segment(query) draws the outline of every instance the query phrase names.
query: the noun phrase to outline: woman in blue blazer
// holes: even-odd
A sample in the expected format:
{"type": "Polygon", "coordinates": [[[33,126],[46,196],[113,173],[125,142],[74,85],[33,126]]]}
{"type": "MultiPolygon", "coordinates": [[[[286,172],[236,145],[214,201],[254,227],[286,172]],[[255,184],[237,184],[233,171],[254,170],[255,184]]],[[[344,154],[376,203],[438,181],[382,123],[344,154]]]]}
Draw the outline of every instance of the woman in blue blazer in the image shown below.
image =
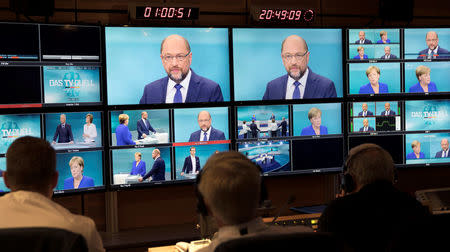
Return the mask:
{"type": "Polygon", "coordinates": [[[411,146],[413,150],[413,152],[409,153],[406,158],[407,159],[423,159],[425,158],[425,154],[424,153],[420,151],[420,142],[416,140],[414,140],[411,144],[411,146]]]}
{"type": "Polygon", "coordinates": [[[314,107],[309,110],[308,115],[308,119],[310,120],[311,124],[310,126],[303,128],[301,134],[302,136],[313,135],[324,135],[328,134],[328,131],[326,126],[322,126],[321,123],[321,117],[322,113],[320,109],[314,107]]]}
{"type": "Polygon", "coordinates": [[[137,144],[132,140],[132,135],[128,127],[129,117],[127,114],[120,114],[119,117],[119,124],[116,129],[116,134],[117,146],[126,145],[133,145],[137,144]]]}
{"type": "Polygon", "coordinates": [[[367,70],[366,71],[366,75],[369,81],[369,83],[360,87],[359,94],[374,94],[389,93],[387,84],[386,84],[379,82],[380,74],[380,70],[378,67],[374,66],[369,66],[367,70]]]}
{"type": "Polygon", "coordinates": [[[92,178],[83,175],[84,167],[84,161],[82,157],[78,156],[73,156],[75,157],[72,157],[69,163],[70,168],[72,176],[72,177],[68,178],[64,180],[64,189],[75,189],[89,187],[93,187],[95,186],[94,181],[92,178]]]}
{"type": "Polygon", "coordinates": [[[143,177],[145,175],[146,171],[146,163],[143,161],[141,161],[142,155],[140,152],[136,152],[135,155],[135,161],[133,161],[133,164],[132,169],[130,173],[130,175],[136,175],[140,174],[143,177]]]}
{"type": "Polygon", "coordinates": [[[430,72],[432,71],[426,66],[421,65],[416,68],[416,76],[419,81],[418,83],[410,87],[409,90],[410,93],[423,93],[434,92],[438,92],[435,82],[431,82],[430,72]]]}
{"type": "Polygon", "coordinates": [[[364,47],[360,46],[357,49],[358,55],[354,56],[353,59],[361,60],[368,59],[368,55],[364,54],[364,47]]]}

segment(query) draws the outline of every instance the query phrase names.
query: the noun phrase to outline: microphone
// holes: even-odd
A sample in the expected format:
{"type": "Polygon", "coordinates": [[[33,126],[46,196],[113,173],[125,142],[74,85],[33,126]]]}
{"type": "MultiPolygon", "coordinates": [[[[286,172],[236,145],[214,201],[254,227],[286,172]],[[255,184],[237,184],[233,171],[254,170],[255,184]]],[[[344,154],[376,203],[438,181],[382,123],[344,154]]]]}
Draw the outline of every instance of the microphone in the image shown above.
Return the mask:
{"type": "Polygon", "coordinates": [[[287,209],[288,206],[293,203],[296,199],[297,198],[293,195],[291,195],[286,202],[282,207],[280,207],[279,211],[270,224],[271,225],[275,224],[276,221],[284,210],[287,209]]]}

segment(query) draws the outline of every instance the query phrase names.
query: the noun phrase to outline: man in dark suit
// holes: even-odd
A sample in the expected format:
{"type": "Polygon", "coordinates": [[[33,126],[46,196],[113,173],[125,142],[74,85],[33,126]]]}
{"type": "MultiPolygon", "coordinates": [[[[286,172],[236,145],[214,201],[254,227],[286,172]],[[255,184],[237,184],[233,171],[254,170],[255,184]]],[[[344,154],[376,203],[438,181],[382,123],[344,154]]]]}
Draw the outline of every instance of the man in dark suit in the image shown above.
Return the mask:
{"type": "Polygon", "coordinates": [[[366,117],[363,121],[363,127],[362,127],[358,130],[361,132],[370,132],[374,131],[374,128],[369,126],[368,118],[367,120],[366,117]]]}
{"type": "Polygon", "coordinates": [[[281,55],[287,74],[271,81],[267,84],[263,100],[303,99],[314,98],[332,98],[337,97],[336,90],[333,81],[327,78],[314,73],[308,66],[309,56],[310,55],[306,41],[302,38],[296,35],[291,35],[282,42],[281,55]]]}
{"type": "Polygon", "coordinates": [[[149,178],[150,177],[152,177],[152,181],[164,181],[165,179],[165,164],[164,160],[160,157],[160,153],[159,149],[154,149],[152,153],[152,158],[154,159],[154,163],[150,171],[143,177],[138,179],[139,183],[149,178]]]}
{"type": "Polygon", "coordinates": [[[366,117],[367,116],[373,116],[373,112],[369,111],[368,112],[368,107],[367,103],[363,103],[362,106],[362,111],[358,113],[358,116],[366,117]]]}
{"type": "Polygon", "coordinates": [[[391,54],[391,50],[390,46],[386,46],[384,49],[385,53],[385,55],[384,55],[379,59],[397,59],[397,56],[393,54],[391,54]]]}
{"type": "Polygon", "coordinates": [[[365,33],[364,31],[360,31],[359,34],[359,40],[357,40],[356,39],[355,44],[372,44],[372,41],[368,39],[365,39],[365,33]]]}
{"type": "Polygon", "coordinates": [[[225,136],[223,132],[219,130],[212,127],[211,124],[212,121],[210,113],[207,111],[201,111],[198,115],[198,125],[199,123],[200,130],[194,132],[190,135],[189,142],[204,141],[206,141],[225,140],[225,136]]]}
{"type": "Polygon", "coordinates": [[[148,113],[144,111],[142,112],[141,113],[141,118],[137,123],[138,139],[142,139],[147,137],[148,136],[150,132],[156,133],[156,132],[149,122],[148,117],[148,113]]]}
{"type": "Polygon", "coordinates": [[[143,94],[139,104],[170,103],[181,103],[204,102],[219,102],[223,101],[222,91],[219,85],[213,81],[200,76],[194,73],[190,67],[192,60],[192,54],[189,43],[184,37],[174,34],[165,38],[161,44],[161,58],[163,66],[168,76],[155,81],[145,86],[143,94]]]}
{"type": "Polygon", "coordinates": [[[428,47],[428,48],[421,51],[419,53],[418,59],[427,59],[446,58],[450,58],[450,54],[448,50],[442,48],[438,45],[439,41],[437,33],[434,31],[428,31],[426,35],[426,43],[428,47]]]}
{"type": "Polygon", "coordinates": [[[385,111],[384,111],[380,114],[383,116],[394,116],[397,114],[394,111],[390,110],[390,104],[391,103],[387,102],[385,104],[385,111]]]}
{"type": "Polygon", "coordinates": [[[189,156],[185,158],[184,164],[180,175],[183,176],[184,176],[185,172],[187,174],[198,174],[201,169],[199,157],[194,155],[196,154],[196,148],[192,146],[190,149],[190,154],[189,156]]]}
{"type": "Polygon", "coordinates": [[[249,127],[251,132],[252,138],[258,138],[258,133],[260,130],[256,124],[254,119],[253,121],[252,119],[252,122],[249,127]]]}
{"type": "Polygon", "coordinates": [[[287,123],[285,117],[282,117],[282,122],[280,123],[281,131],[281,136],[287,136],[287,123]]]}
{"type": "Polygon", "coordinates": [[[442,138],[440,145],[441,143],[441,148],[442,150],[437,152],[435,156],[435,158],[443,158],[450,157],[449,154],[449,144],[448,139],[444,138],[443,140],[442,138]]]}
{"type": "Polygon", "coordinates": [[[58,139],[57,143],[67,143],[72,144],[74,143],[73,138],[71,127],[67,122],[66,124],[66,116],[65,114],[61,114],[60,117],[60,123],[57,127],[54,135],[52,143],[55,144],[57,139],[58,139]]]}

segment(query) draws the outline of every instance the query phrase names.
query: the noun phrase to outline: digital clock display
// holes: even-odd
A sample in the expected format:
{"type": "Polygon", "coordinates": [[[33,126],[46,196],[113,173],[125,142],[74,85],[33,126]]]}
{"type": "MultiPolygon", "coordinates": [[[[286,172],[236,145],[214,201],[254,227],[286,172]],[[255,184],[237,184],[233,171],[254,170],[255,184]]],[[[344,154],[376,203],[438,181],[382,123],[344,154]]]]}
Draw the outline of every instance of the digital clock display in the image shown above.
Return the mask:
{"type": "Polygon", "coordinates": [[[277,9],[267,8],[263,8],[258,11],[257,10],[255,19],[258,21],[271,21],[278,22],[276,21],[289,22],[312,22],[315,16],[314,10],[310,9],[277,9]]]}
{"type": "Polygon", "coordinates": [[[136,19],[162,19],[185,20],[193,20],[198,19],[199,15],[199,8],[173,7],[165,7],[143,6],[136,6],[136,19]]]}

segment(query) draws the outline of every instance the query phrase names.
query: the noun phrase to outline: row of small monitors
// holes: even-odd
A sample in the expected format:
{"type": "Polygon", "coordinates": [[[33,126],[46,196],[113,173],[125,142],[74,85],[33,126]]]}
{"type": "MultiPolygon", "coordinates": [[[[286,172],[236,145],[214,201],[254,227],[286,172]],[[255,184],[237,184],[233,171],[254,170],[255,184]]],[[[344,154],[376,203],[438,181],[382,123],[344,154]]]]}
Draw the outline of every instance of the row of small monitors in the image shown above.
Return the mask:
{"type": "MultiPolygon", "coordinates": [[[[178,109],[130,110],[111,111],[109,129],[111,139],[110,146],[151,145],[178,143],[200,142],[229,143],[231,138],[243,141],[250,139],[259,139],[297,137],[311,138],[319,136],[340,135],[344,132],[341,112],[343,103],[323,103],[317,104],[241,106],[236,108],[235,132],[230,132],[229,107],[183,108],[178,109]]],[[[56,150],[103,148],[102,133],[106,128],[102,122],[102,112],[71,112],[69,113],[46,113],[41,124],[41,114],[0,115],[2,137],[0,141],[0,155],[4,154],[13,140],[20,136],[29,135],[37,137],[44,135],[46,140],[53,143],[56,150]]],[[[398,131],[435,131],[450,130],[450,100],[416,100],[402,102],[394,101],[372,102],[360,102],[350,103],[348,108],[349,116],[349,125],[347,131],[353,134],[398,131]]]]}
{"type": "MultiPolygon", "coordinates": [[[[213,102],[230,101],[233,91],[235,101],[302,99],[344,97],[344,76],[341,29],[280,29],[236,28],[207,28],[105,27],[107,105],[213,102]],[[230,76],[230,69],[233,69],[233,81],[230,76]],[[233,43],[228,42],[231,33],[233,43]]],[[[443,51],[450,46],[450,29],[387,29],[391,45],[398,45],[402,33],[404,38],[405,59],[400,61],[348,61],[348,94],[373,94],[450,92],[450,81],[446,74],[450,69],[450,63],[444,59],[445,52],[435,59],[417,59],[422,48],[431,47],[443,51]],[[416,60],[406,60],[410,54],[416,60]]],[[[49,62],[40,62],[36,68],[20,66],[21,58],[0,69],[0,78],[7,84],[11,97],[0,104],[42,103],[46,104],[83,103],[100,103],[103,84],[98,66],[89,68],[85,61],[78,66],[59,67],[49,62]],[[31,88],[13,88],[24,87],[25,83],[32,83],[31,88]],[[19,93],[29,97],[34,99],[21,99],[19,93]],[[17,73],[32,72],[25,77],[17,73]],[[43,97],[41,89],[45,91],[43,97]]],[[[93,37],[92,43],[100,45],[99,27],[95,27],[97,33],[83,33],[93,27],[68,26],[26,25],[18,26],[32,26],[41,33],[47,30],[64,33],[88,41],[93,37]]],[[[41,41],[41,51],[48,47],[60,54],[71,50],[57,46],[64,42],[56,40],[55,45],[43,46],[41,41]]],[[[364,30],[367,41],[382,30],[364,30]]],[[[353,42],[360,30],[348,30],[348,40],[353,42]]],[[[384,46],[380,44],[363,44],[369,52],[371,47],[384,46]]],[[[73,45],[68,42],[66,46],[80,49],[79,44],[73,45]]],[[[16,47],[27,47],[17,42],[16,47]]],[[[350,47],[358,45],[351,42],[350,47]]]]}
{"type": "MultiPolygon", "coordinates": [[[[207,145],[165,146],[111,150],[111,168],[110,172],[112,185],[130,187],[128,186],[150,183],[157,184],[180,180],[194,179],[209,157],[215,153],[230,150],[230,144],[207,144],[207,145]]],[[[277,174],[308,173],[331,171],[339,171],[343,161],[343,137],[333,138],[313,138],[305,140],[278,140],[239,142],[236,147],[238,151],[247,156],[251,161],[260,166],[264,174],[277,174]]],[[[450,132],[442,133],[428,133],[382,136],[363,136],[349,137],[349,148],[368,142],[375,143],[387,149],[392,154],[395,164],[422,164],[445,163],[450,162],[449,144],[450,132]]],[[[57,169],[59,173],[59,181],[55,190],[61,193],[78,189],[82,190],[100,188],[105,184],[103,169],[104,154],[102,150],[92,150],[76,152],[57,152],[57,169]],[[82,174],[80,185],[74,186],[74,179],[82,174]]],[[[0,192],[9,190],[5,187],[1,174],[5,167],[5,160],[3,156],[0,160],[0,192]]]]}
{"type": "MultiPolygon", "coordinates": [[[[101,104],[101,67],[95,66],[11,66],[7,67],[0,67],[0,79],[5,81],[4,91],[10,95],[4,97],[0,103],[5,104],[39,104],[54,105],[79,103],[92,104],[101,104]],[[44,85],[41,86],[41,74],[44,85]]],[[[450,62],[410,62],[408,63],[371,63],[349,64],[349,94],[361,95],[374,94],[416,93],[450,92],[450,78],[447,77],[450,70],[450,62]],[[429,71],[427,88],[420,84],[421,77],[416,75],[417,71],[429,71]],[[404,69],[404,81],[401,80],[401,69],[404,69]],[[375,80],[378,84],[378,91],[372,84],[375,80]],[[371,77],[374,72],[376,77],[371,77]]],[[[120,88],[108,88],[108,99],[111,104],[130,104],[139,100],[141,94],[131,86],[120,85],[120,88]]],[[[251,88],[255,92],[250,92],[249,85],[235,87],[235,99],[257,100],[264,99],[262,94],[258,98],[257,93],[262,90],[255,86],[251,88]]],[[[201,96],[203,91],[198,91],[197,95],[201,96]]],[[[342,98],[342,86],[339,94],[342,98]]],[[[306,88],[303,97],[307,95],[306,88]]],[[[109,83],[116,81],[112,79],[109,83]]]]}
{"type": "Polygon", "coordinates": [[[102,46],[101,39],[101,28],[97,26],[50,25],[38,24],[0,23],[0,29],[2,32],[2,39],[0,42],[0,60],[7,61],[97,61],[101,61],[101,50],[102,46]]]}

